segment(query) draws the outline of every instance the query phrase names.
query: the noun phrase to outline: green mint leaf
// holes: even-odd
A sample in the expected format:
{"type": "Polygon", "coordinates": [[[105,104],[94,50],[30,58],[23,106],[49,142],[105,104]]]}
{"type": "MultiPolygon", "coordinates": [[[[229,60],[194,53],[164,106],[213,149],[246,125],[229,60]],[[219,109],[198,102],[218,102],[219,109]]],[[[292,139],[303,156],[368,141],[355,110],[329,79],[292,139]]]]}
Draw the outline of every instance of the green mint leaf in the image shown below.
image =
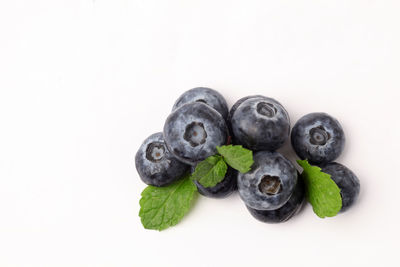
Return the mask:
{"type": "Polygon", "coordinates": [[[207,158],[201,162],[197,164],[196,168],[192,175],[192,179],[197,180],[202,186],[207,187],[212,187],[214,186],[223,180],[227,171],[227,166],[222,157],[218,155],[214,155],[207,158]]]}
{"type": "Polygon", "coordinates": [[[321,218],[328,217],[332,217],[336,215],[341,210],[342,206],[342,200],[339,187],[336,184],[331,178],[329,174],[322,172],[320,167],[310,165],[307,160],[297,160],[298,164],[304,169],[301,175],[305,183],[306,187],[306,196],[308,200],[312,206],[315,214],[321,218]]]}
{"type": "Polygon", "coordinates": [[[189,210],[197,194],[197,188],[188,174],[183,178],[166,187],[161,187],[149,186],[144,189],[141,195],[139,216],[141,217],[142,226],[147,229],[163,230],[178,223],[189,210]]]}
{"type": "Polygon", "coordinates": [[[231,167],[243,173],[249,172],[254,161],[253,160],[253,152],[250,150],[244,148],[240,145],[225,145],[227,146],[222,146],[218,147],[217,145],[217,150],[220,155],[222,155],[226,163],[231,167]]]}

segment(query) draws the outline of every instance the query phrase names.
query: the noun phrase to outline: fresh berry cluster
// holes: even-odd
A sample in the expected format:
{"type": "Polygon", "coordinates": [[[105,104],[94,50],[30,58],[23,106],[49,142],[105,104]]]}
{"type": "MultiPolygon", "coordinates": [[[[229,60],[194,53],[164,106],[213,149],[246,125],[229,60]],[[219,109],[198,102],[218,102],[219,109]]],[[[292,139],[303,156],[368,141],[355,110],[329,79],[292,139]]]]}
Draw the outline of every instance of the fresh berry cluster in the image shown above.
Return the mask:
{"type": "Polygon", "coordinates": [[[250,213],[258,220],[269,223],[275,223],[287,221],[299,211],[306,197],[313,206],[314,210],[319,217],[334,216],[337,212],[347,210],[354,202],[360,191],[359,181],[352,171],[339,163],[333,162],[341,153],[344,147],[345,139],[343,129],[337,120],[325,113],[311,113],[298,120],[290,134],[290,121],[288,113],[279,101],[261,95],[247,96],[237,101],[229,111],[226,101],[221,94],[210,88],[199,87],[187,91],[179,97],[166,121],[162,132],[151,135],[143,142],[135,157],[136,168],[143,182],[150,186],[142,193],[140,217],[145,228],[162,230],[177,223],[187,210],[192,198],[194,190],[207,197],[222,198],[237,190],[250,213]],[[300,175],[292,162],[276,151],[288,140],[289,136],[294,150],[303,161],[298,161],[305,171],[300,175]],[[320,184],[326,184],[325,189],[319,192],[320,184]]]}

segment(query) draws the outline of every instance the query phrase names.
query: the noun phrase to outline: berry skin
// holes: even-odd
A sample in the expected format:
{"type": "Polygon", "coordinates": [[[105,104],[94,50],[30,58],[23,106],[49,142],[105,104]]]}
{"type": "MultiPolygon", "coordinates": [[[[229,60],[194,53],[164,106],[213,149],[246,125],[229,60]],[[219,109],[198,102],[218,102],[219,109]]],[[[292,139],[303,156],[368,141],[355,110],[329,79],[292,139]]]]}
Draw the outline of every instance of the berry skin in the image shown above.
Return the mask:
{"type": "Polygon", "coordinates": [[[299,178],[293,193],[287,202],[281,207],[275,210],[258,210],[247,207],[251,215],[258,220],[267,223],[279,223],[284,222],[288,220],[292,217],[299,212],[304,202],[305,194],[305,189],[304,182],[299,178]]]}
{"type": "Polygon", "coordinates": [[[302,159],[306,159],[313,164],[323,164],[336,160],[343,150],[345,142],[345,136],[342,128],[340,124],[336,119],[325,113],[311,113],[304,116],[298,120],[293,128],[291,135],[291,142],[294,149],[298,156],[302,159]]]}
{"type": "MultiPolygon", "coordinates": [[[[204,196],[212,198],[224,198],[228,196],[237,189],[237,179],[238,171],[235,170],[228,166],[227,172],[224,179],[216,185],[213,187],[204,188],[198,181],[194,181],[197,187],[199,193],[203,195],[204,196]]],[[[194,171],[195,167],[192,167],[192,174],[194,171]]]]}
{"type": "Polygon", "coordinates": [[[335,162],[333,162],[322,166],[321,168],[323,172],[330,174],[332,179],[337,185],[340,188],[342,200],[342,207],[341,212],[343,212],[350,208],[356,200],[359,194],[360,190],[360,184],[359,180],[353,172],[349,169],[343,165],[335,162]]]}
{"type": "Polygon", "coordinates": [[[228,130],[224,119],[216,110],[201,102],[192,102],[184,105],[172,112],[167,119],[164,126],[164,134],[165,142],[168,148],[178,160],[191,165],[195,165],[199,162],[212,155],[216,154],[216,147],[226,144],[228,136],[228,130]]]}
{"type": "Polygon", "coordinates": [[[156,133],[148,137],[142,144],[136,154],[135,161],[136,168],[143,182],[149,185],[158,186],[166,186],[182,177],[189,169],[189,166],[177,160],[168,150],[165,144],[162,132],[156,133]]]}
{"type": "Polygon", "coordinates": [[[236,110],[242,103],[248,99],[257,98],[265,98],[264,96],[260,95],[250,95],[252,96],[247,96],[240,99],[236,101],[234,105],[231,108],[228,115],[227,121],[230,121],[233,115],[236,110]]]}
{"type": "Polygon", "coordinates": [[[173,107],[172,111],[174,111],[178,108],[185,104],[195,102],[201,102],[206,104],[213,108],[221,114],[224,119],[226,119],[228,115],[228,108],[227,103],[223,96],[217,91],[210,88],[202,87],[198,87],[189,90],[184,93],[178,98],[173,107]]]}
{"type": "Polygon", "coordinates": [[[290,128],[290,120],[287,112],[281,104],[272,98],[262,97],[253,97],[243,101],[233,112],[231,122],[232,132],[236,143],[241,145],[254,151],[266,150],[270,151],[274,151],[282,146],[289,136],[290,128]]]}
{"type": "Polygon", "coordinates": [[[255,98],[262,98],[265,96],[259,95],[253,95],[251,96],[247,96],[240,99],[236,101],[229,111],[228,116],[226,122],[227,120],[228,129],[229,127],[229,132],[232,133],[231,120],[233,115],[236,110],[242,103],[248,99],[255,98]]]}
{"type": "Polygon", "coordinates": [[[298,178],[296,169],[290,161],[280,154],[276,152],[260,151],[253,154],[254,162],[250,172],[238,174],[238,190],[241,198],[248,207],[258,210],[275,210],[283,206],[287,202],[294,191],[298,178]]]}

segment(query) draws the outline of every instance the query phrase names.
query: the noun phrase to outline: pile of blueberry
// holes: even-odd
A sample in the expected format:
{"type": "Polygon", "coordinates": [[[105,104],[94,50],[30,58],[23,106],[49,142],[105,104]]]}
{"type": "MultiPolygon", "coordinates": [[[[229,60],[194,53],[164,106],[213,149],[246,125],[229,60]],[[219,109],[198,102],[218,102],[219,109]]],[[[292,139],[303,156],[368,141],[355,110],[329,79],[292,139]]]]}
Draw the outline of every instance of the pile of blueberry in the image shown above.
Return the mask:
{"type": "Polygon", "coordinates": [[[286,221],[299,211],[305,199],[305,185],[293,163],[277,151],[291,136],[292,147],[301,159],[306,159],[312,164],[320,167],[322,171],[330,175],[339,188],[342,199],[342,211],[346,210],[353,204],[359,193],[360,187],[359,181],[352,171],[341,164],[333,162],[342,152],[345,142],[345,136],[342,128],[338,121],[326,113],[311,113],[298,120],[290,133],[290,121],[288,112],[278,101],[261,95],[247,96],[237,101],[229,111],[226,101],[221,94],[210,88],[199,87],[187,91],[179,97],[165,123],[163,132],[153,134],[144,141],[136,154],[135,161],[137,170],[144,183],[158,187],[168,186],[188,172],[193,172],[198,163],[217,153],[216,147],[229,144],[240,145],[253,151],[253,164],[249,172],[241,173],[229,166],[224,179],[213,187],[203,187],[199,182],[194,181],[199,192],[206,197],[222,198],[237,190],[250,213],[257,219],[264,222],[275,223],[286,221]]]}

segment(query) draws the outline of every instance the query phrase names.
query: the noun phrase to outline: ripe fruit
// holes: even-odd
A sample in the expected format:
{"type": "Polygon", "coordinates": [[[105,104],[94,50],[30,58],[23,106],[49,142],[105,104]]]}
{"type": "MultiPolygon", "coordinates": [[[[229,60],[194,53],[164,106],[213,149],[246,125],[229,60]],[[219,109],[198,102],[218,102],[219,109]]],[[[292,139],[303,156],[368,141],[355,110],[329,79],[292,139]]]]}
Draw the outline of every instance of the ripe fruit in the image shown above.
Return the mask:
{"type": "Polygon", "coordinates": [[[254,163],[250,172],[244,173],[239,173],[238,178],[238,190],[241,198],[247,206],[254,209],[261,210],[274,210],[280,208],[288,201],[294,190],[298,179],[296,169],[290,161],[280,154],[276,152],[260,151],[254,154],[254,163]]]}
{"type": "Polygon", "coordinates": [[[178,108],[187,103],[200,102],[204,103],[213,108],[220,113],[223,118],[226,119],[228,115],[228,107],[226,101],[222,95],[217,91],[210,88],[202,87],[198,87],[189,90],[184,93],[178,98],[173,107],[172,111],[174,111],[178,108]]]}
{"type": "Polygon", "coordinates": [[[305,189],[304,182],[299,177],[297,184],[293,193],[287,202],[281,207],[275,210],[259,210],[253,209],[247,206],[247,208],[252,216],[257,219],[263,222],[270,223],[277,223],[284,222],[288,220],[296,214],[301,208],[304,201],[305,195],[305,189]]]}
{"type": "Polygon", "coordinates": [[[216,110],[205,104],[200,102],[192,102],[184,105],[172,112],[167,119],[164,126],[164,134],[165,142],[168,148],[175,157],[181,161],[188,164],[195,165],[206,158],[215,154],[216,152],[216,147],[226,144],[228,135],[228,130],[224,119],[216,110]]]}
{"type": "Polygon", "coordinates": [[[241,145],[254,151],[266,150],[273,151],[282,146],[288,138],[290,130],[290,123],[288,113],[280,103],[271,98],[254,96],[256,97],[250,97],[241,103],[232,111],[231,124],[233,136],[236,143],[241,145]]]}
{"type": "Polygon", "coordinates": [[[262,98],[265,96],[259,95],[250,95],[252,96],[247,96],[242,98],[235,102],[229,111],[228,116],[226,122],[227,120],[228,129],[229,127],[229,132],[232,133],[232,129],[231,124],[232,117],[237,108],[245,101],[248,99],[255,98],[262,98]]]}
{"type": "Polygon", "coordinates": [[[182,177],[188,170],[189,166],[179,161],[173,157],[166,147],[162,133],[156,133],[148,137],[142,144],[136,154],[135,161],[136,168],[143,182],[149,185],[158,186],[166,186],[182,177]]]}
{"type": "Polygon", "coordinates": [[[352,206],[359,194],[360,190],[360,184],[359,180],[353,172],[349,169],[343,165],[335,162],[333,162],[322,166],[321,168],[323,172],[330,174],[332,179],[337,185],[341,189],[340,193],[342,198],[342,209],[339,211],[343,212],[352,206]]]}
{"type": "Polygon", "coordinates": [[[311,113],[304,116],[298,120],[292,130],[291,137],[291,142],[294,149],[298,156],[302,159],[308,159],[309,162],[315,164],[324,164],[333,161],[340,155],[343,150],[345,142],[345,136],[342,128],[340,124],[336,119],[325,113],[311,113]]]}
{"type": "Polygon", "coordinates": [[[227,120],[230,121],[233,115],[236,110],[242,103],[248,99],[255,98],[265,98],[264,96],[260,95],[250,95],[252,96],[247,96],[242,98],[235,102],[229,111],[228,118],[227,120]]]}

